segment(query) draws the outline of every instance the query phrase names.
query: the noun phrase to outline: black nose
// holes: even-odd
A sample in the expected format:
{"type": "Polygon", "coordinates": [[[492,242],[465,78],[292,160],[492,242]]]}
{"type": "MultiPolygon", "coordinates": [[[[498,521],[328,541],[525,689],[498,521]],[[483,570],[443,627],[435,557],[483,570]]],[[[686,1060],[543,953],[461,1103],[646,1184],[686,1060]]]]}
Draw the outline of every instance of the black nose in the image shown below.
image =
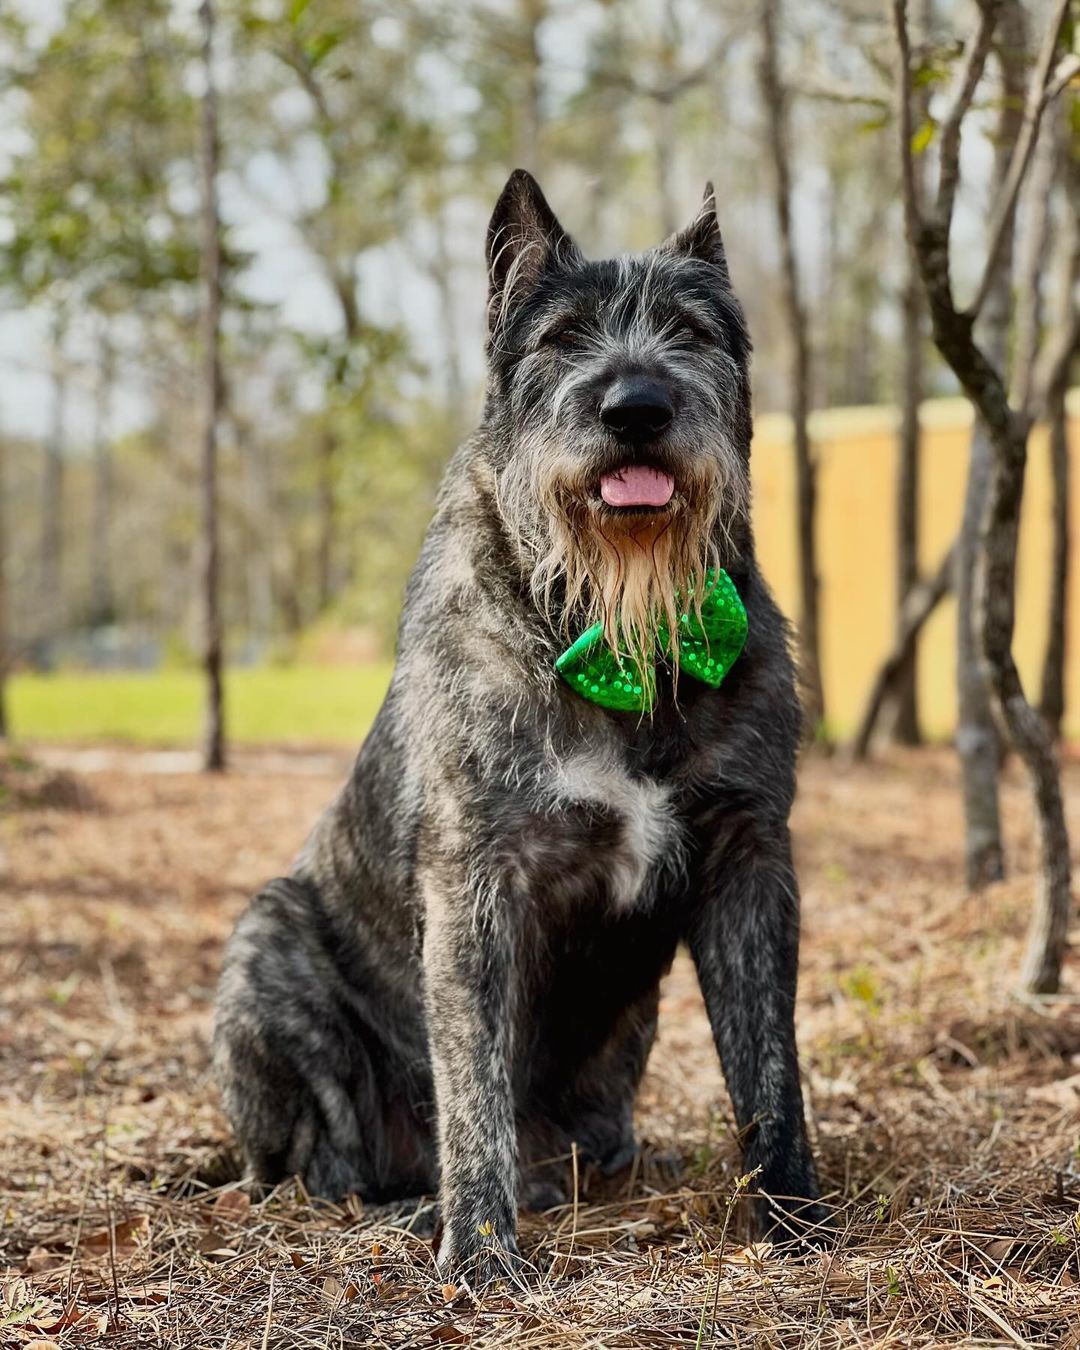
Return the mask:
{"type": "Polygon", "coordinates": [[[608,389],[601,404],[599,415],[603,424],[621,439],[633,441],[648,440],[660,434],[670,423],[675,412],[668,388],[658,380],[637,376],[617,378],[608,389]]]}

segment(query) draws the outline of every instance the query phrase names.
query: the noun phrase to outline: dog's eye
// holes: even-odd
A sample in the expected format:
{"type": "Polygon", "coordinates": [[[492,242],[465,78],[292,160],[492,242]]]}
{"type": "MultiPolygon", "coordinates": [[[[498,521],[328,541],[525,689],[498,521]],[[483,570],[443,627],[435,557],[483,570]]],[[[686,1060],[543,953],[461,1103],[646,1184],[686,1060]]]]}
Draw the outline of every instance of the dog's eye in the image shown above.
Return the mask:
{"type": "Polygon", "coordinates": [[[684,319],[677,323],[674,330],[675,339],[685,342],[703,342],[708,340],[708,335],[702,328],[690,321],[684,319]]]}
{"type": "Polygon", "coordinates": [[[580,332],[573,328],[567,327],[555,331],[548,335],[546,340],[550,345],[567,350],[579,347],[583,340],[580,332]]]}

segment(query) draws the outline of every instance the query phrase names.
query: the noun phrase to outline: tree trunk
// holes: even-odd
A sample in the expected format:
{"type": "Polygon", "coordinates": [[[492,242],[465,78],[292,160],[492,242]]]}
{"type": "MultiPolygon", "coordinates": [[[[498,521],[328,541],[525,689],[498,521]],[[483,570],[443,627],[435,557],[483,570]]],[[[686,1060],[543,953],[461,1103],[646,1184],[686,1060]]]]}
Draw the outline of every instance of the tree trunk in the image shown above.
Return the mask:
{"type": "MultiPolygon", "coordinates": [[[[920,436],[919,417],[923,385],[921,284],[914,263],[910,261],[902,298],[903,350],[901,421],[897,450],[896,529],[896,581],[897,637],[902,636],[905,603],[919,581],[919,484],[920,436]]],[[[898,665],[894,685],[895,715],[891,734],[896,743],[911,746],[921,742],[917,694],[917,644],[912,642],[898,665]]]]}
{"type": "Polygon", "coordinates": [[[203,758],[206,771],[222,771],[225,766],[222,660],[222,628],[220,610],[218,499],[217,480],[218,436],[224,393],[220,355],[221,271],[221,232],[217,192],[219,148],[213,57],[215,16],[213,0],[202,0],[200,11],[203,38],[202,57],[204,80],[201,153],[203,186],[202,255],[203,306],[202,324],[203,390],[201,586],[203,618],[203,660],[207,686],[206,716],[203,758]]]}
{"type": "Polygon", "coordinates": [[[7,697],[7,678],[10,659],[8,628],[7,590],[6,577],[8,535],[7,530],[7,499],[6,444],[0,433],[0,740],[7,739],[9,732],[7,697]]]}
{"type": "MultiPolygon", "coordinates": [[[[958,559],[957,584],[957,682],[958,717],[956,745],[960,760],[965,824],[965,871],[968,886],[975,889],[1004,877],[1004,857],[1000,825],[999,778],[1002,748],[991,705],[991,693],[981,661],[973,594],[980,535],[992,471],[993,446],[976,404],[958,559]]],[[[1009,44],[997,46],[1004,90],[997,129],[991,196],[994,200],[1001,194],[1022,120],[1024,97],[1024,37],[1020,10],[1010,6],[1003,29],[1009,44]]],[[[1006,366],[1011,312],[1014,229],[1011,223],[1002,242],[994,278],[980,317],[977,336],[988,361],[999,372],[1006,366]]]]}
{"type": "Polygon", "coordinates": [[[329,606],[333,597],[333,573],[335,549],[336,512],[335,507],[335,482],[336,438],[333,428],[327,424],[319,437],[318,480],[318,515],[317,572],[318,606],[320,612],[324,612],[329,606]]]}
{"type": "Polygon", "coordinates": [[[762,46],[759,68],[759,84],[767,117],[769,150],[774,172],[774,202],[780,240],[782,297],[791,345],[791,407],[796,476],[800,606],[798,639],[800,672],[807,722],[814,737],[821,736],[826,709],[820,668],[819,595],[815,535],[816,507],[816,466],[809,437],[810,377],[810,354],[808,325],[801,297],[798,261],[794,250],[786,92],[780,78],[777,32],[778,22],[778,0],[761,0],[760,15],[762,46]]]}
{"type": "Polygon", "coordinates": [[[1052,485],[1052,518],[1051,569],[1047,636],[1042,668],[1039,709],[1052,739],[1060,742],[1065,708],[1065,673],[1066,667],[1069,563],[1071,551],[1069,515],[1070,475],[1066,402],[1066,380],[1051,393],[1047,413],[1049,425],[1049,450],[1052,485]]]}
{"type": "MultiPolygon", "coordinates": [[[[1045,994],[1058,990],[1071,906],[1069,845],[1057,761],[1044,721],[1026,701],[1011,652],[1015,615],[1016,552],[1030,421],[1027,410],[1014,411],[1009,404],[1002,367],[994,363],[974,339],[972,316],[1002,275],[1011,271],[998,246],[1015,216],[1015,191],[1001,198],[973,311],[958,312],[952,297],[949,248],[960,119],[971,103],[980,74],[980,43],[989,32],[997,10],[982,9],[976,43],[966,49],[965,84],[942,133],[942,176],[935,219],[921,217],[911,171],[911,59],[904,0],[892,0],[899,56],[899,134],[905,161],[904,188],[907,230],[918,259],[929,304],[935,342],[977,411],[991,448],[985,506],[981,517],[973,592],[975,625],[983,674],[992,692],[995,711],[1029,772],[1036,815],[1041,868],[1021,975],[1025,990],[1045,994]]],[[[1025,153],[1037,131],[1054,55],[1066,24],[1068,0],[1058,0],[1040,55],[1025,109],[1025,153]]],[[[1005,66],[1022,58],[1024,43],[1015,35],[1024,14],[1016,0],[1005,9],[1005,66]]],[[[1025,163],[1018,157],[1009,184],[1019,187],[1025,163]]]]}
{"type": "MultiPolygon", "coordinates": [[[[1052,497],[1051,568],[1047,636],[1042,669],[1039,708],[1053,740],[1060,741],[1066,705],[1065,686],[1071,545],[1069,513],[1070,472],[1066,399],[1069,381],[1069,361],[1064,362],[1058,381],[1047,391],[1046,419],[1048,423],[1052,497]]],[[[1064,205],[1056,246],[1056,261],[1051,278],[1051,292],[1054,298],[1052,321],[1055,330],[1068,332],[1075,321],[1073,296],[1080,271],[1080,166],[1070,154],[1060,156],[1064,174],[1064,205]]]]}
{"type": "Polygon", "coordinates": [[[61,592],[67,395],[67,370],[64,349],[67,327],[66,316],[58,312],[53,324],[51,357],[52,371],[52,421],[45,445],[42,483],[38,618],[40,637],[51,638],[57,634],[64,622],[64,598],[61,592]]]}
{"type": "Polygon", "coordinates": [[[989,485],[991,445],[986,430],[977,413],[970,444],[969,467],[957,558],[957,611],[956,662],[958,719],[956,733],[956,747],[960,762],[963,806],[965,874],[968,887],[977,889],[1004,876],[1004,859],[1001,836],[998,779],[1002,751],[980,662],[974,620],[973,590],[979,529],[989,485]]]}
{"type": "Polygon", "coordinates": [[[518,18],[521,25],[522,57],[520,72],[522,83],[517,112],[514,152],[516,166],[525,168],[537,176],[541,176],[540,145],[543,117],[542,56],[539,45],[539,31],[547,17],[548,0],[519,0],[518,18]]]}
{"type": "Polygon", "coordinates": [[[91,624],[96,627],[112,622],[114,612],[111,579],[111,562],[110,551],[113,489],[111,448],[109,436],[109,424],[115,368],[114,354],[107,332],[101,339],[96,395],[94,453],[94,499],[90,567],[92,591],[91,598],[91,624]]]}
{"type": "Polygon", "coordinates": [[[661,34],[658,53],[659,83],[653,100],[653,141],[660,237],[666,239],[676,232],[679,223],[673,181],[678,141],[675,116],[675,83],[678,54],[678,29],[673,0],[665,0],[661,22],[661,34]]]}

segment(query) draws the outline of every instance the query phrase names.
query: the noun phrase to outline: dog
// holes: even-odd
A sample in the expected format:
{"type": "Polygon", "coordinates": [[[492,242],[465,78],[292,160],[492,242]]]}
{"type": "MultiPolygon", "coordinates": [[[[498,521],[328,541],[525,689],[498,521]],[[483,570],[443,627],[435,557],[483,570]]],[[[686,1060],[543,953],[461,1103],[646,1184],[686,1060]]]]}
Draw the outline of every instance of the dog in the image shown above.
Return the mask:
{"type": "Polygon", "coordinates": [[[692,224],[645,255],[587,262],[524,170],[508,180],[488,227],[488,385],[480,427],[453,456],[404,602],[395,675],[349,780],[312,832],[288,876],[269,883],[242,916],[225,951],[213,1048],[227,1111],[254,1177],[268,1184],[298,1174],[311,1194],[381,1203],[438,1192],[441,1218],[435,1258],[446,1277],[481,1283],[515,1266],[518,1202],[547,1206],[566,1198],[552,1159],[572,1153],[612,1173],[634,1159],[633,1101],[656,1033],[659,983],[681,941],[689,944],[755,1187],[758,1227],[799,1235],[825,1222],[804,1120],[794,1024],[800,906],[788,830],[801,721],[787,627],[757,568],[749,515],[750,340],[731,284],[711,186],[692,224]]]}

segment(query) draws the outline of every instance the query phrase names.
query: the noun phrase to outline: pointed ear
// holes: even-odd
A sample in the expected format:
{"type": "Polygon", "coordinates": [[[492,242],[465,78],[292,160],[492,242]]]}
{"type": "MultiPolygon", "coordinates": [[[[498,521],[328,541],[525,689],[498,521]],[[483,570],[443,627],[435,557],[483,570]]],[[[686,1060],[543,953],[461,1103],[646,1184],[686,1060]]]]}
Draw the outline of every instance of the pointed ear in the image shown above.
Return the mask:
{"type": "Polygon", "coordinates": [[[487,233],[487,257],[489,281],[489,331],[493,331],[511,304],[525,297],[534,289],[547,268],[560,265],[573,265],[582,261],[580,251],[558,222],[535,179],[526,170],[518,169],[511,174],[495,206],[487,233]]]}
{"type": "Polygon", "coordinates": [[[712,181],[706,183],[702,204],[696,217],[687,227],[673,235],[663,245],[672,251],[711,263],[722,271],[725,281],[729,281],[727,261],[717,217],[715,193],[712,181]]]}

